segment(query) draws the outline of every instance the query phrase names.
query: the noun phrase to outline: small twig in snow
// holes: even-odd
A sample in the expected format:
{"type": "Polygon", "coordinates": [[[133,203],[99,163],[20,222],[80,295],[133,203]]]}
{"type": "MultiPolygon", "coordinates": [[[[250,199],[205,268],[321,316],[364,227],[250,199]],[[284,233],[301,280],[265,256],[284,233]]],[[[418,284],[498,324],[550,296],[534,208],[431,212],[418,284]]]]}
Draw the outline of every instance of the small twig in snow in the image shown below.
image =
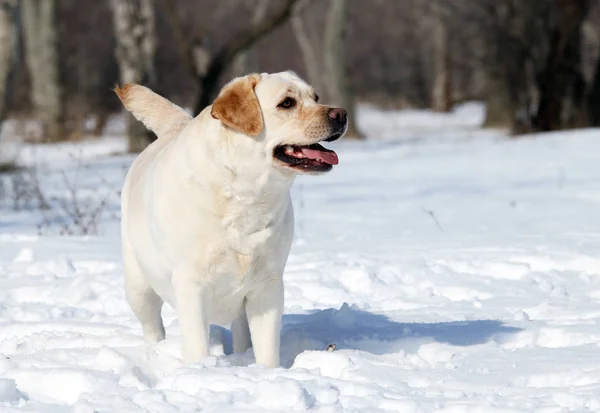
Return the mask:
{"type": "Polygon", "coordinates": [[[434,212],[433,211],[422,208],[422,210],[430,216],[440,231],[443,233],[445,232],[443,228],[437,218],[434,212]]]}

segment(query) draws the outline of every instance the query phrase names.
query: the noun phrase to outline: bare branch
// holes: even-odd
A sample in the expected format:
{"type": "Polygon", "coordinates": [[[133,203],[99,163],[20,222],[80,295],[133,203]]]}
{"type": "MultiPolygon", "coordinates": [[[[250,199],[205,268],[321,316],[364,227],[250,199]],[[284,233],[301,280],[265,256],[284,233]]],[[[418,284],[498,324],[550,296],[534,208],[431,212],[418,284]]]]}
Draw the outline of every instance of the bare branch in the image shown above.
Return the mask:
{"type": "Polygon", "coordinates": [[[443,228],[437,218],[434,212],[425,208],[422,208],[423,212],[424,212],[431,217],[438,229],[443,233],[445,232],[443,228]]]}
{"type": "MultiPolygon", "coordinates": [[[[249,51],[238,54],[233,64],[234,68],[234,73],[237,75],[243,75],[247,74],[248,70],[249,62],[249,51]]],[[[257,4],[256,4],[252,18],[252,25],[256,24],[263,20],[269,7],[271,0],[257,0],[257,4]]]]}
{"type": "Polygon", "coordinates": [[[191,75],[195,77],[198,76],[198,72],[195,61],[193,48],[193,44],[189,37],[185,32],[180,18],[178,14],[174,0],[163,0],[162,2],[165,10],[167,19],[172,29],[176,44],[187,68],[191,75]]]}
{"type": "Polygon", "coordinates": [[[281,0],[279,10],[270,16],[266,16],[263,20],[239,32],[235,35],[219,50],[215,54],[211,60],[207,70],[206,75],[201,78],[201,94],[195,109],[195,113],[200,113],[205,107],[209,105],[216,93],[219,78],[236,56],[239,53],[248,49],[261,38],[286,22],[291,15],[294,6],[298,0],[281,0]]]}

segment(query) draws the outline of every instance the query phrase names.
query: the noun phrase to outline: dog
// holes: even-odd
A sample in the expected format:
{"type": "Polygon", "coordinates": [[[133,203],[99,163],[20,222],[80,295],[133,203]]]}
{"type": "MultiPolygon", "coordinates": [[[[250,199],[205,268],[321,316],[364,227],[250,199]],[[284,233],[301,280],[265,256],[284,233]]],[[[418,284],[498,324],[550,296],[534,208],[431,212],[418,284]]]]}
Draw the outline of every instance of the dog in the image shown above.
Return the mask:
{"type": "Polygon", "coordinates": [[[181,348],[183,361],[187,364],[196,362],[209,355],[209,323],[231,325],[234,352],[244,352],[252,346],[257,364],[273,367],[280,366],[280,332],[284,295],[283,273],[292,242],[294,223],[290,189],[295,177],[300,174],[318,175],[330,170],[339,162],[336,153],[321,146],[320,141],[336,141],[346,133],[348,123],[346,110],[320,104],[314,89],[292,72],[253,74],[235,79],[225,85],[213,103],[194,118],[181,108],[143,86],[130,84],[114,89],[126,109],[157,135],[157,140],[148,146],[132,163],[123,187],[121,204],[122,220],[121,227],[126,299],[141,324],[144,338],[152,344],[166,338],[161,315],[162,304],[166,302],[176,310],[181,330],[181,348]]]}

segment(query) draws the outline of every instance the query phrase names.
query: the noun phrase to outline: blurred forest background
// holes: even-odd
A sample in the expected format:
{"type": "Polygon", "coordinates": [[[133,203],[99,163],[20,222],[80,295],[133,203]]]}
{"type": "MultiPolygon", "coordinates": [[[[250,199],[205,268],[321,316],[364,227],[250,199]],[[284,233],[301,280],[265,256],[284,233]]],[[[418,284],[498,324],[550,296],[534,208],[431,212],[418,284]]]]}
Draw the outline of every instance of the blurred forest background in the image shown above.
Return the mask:
{"type": "MultiPolygon", "coordinates": [[[[0,119],[37,119],[41,125],[34,139],[46,141],[76,139],[89,134],[101,134],[108,116],[122,109],[111,89],[118,83],[139,82],[196,113],[211,102],[222,84],[233,77],[251,72],[295,71],[316,87],[324,102],[342,105],[351,111],[357,102],[368,102],[387,108],[427,108],[447,112],[454,104],[475,99],[487,103],[486,126],[507,128],[515,134],[600,125],[600,0],[0,0],[0,119]]],[[[128,120],[129,150],[140,151],[151,139],[139,123],[128,120]]],[[[359,139],[362,132],[355,127],[351,134],[359,139]]]]}

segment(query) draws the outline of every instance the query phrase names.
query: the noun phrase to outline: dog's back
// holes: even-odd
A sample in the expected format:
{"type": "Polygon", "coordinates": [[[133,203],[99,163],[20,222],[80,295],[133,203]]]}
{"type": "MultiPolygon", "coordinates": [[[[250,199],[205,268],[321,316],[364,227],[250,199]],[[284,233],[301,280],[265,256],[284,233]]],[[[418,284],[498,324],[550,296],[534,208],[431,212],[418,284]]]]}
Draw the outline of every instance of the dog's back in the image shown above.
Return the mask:
{"type": "Polygon", "coordinates": [[[130,188],[137,185],[144,174],[143,172],[159,153],[175,139],[181,131],[193,118],[181,108],[148,88],[135,84],[126,84],[121,88],[117,86],[114,90],[125,107],[138,120],[157,135],[158,139],[146,148],[134,161],[127,175],[122,192],[122,207],[123,223],[127,221],[130,188]]]}
{"type": "Polygon", "coordinates": [[[123,256],[126,269],[126,282],[131,282],[131,278],[138,278],[138,282],[141,282],[142,274],[134,257],[129,238],[132,233],[126,229],[133,225],[139,236],[149,242],[151,237],[146,226],[134,225],[146,219],[145,215],[148,211],[142,206],[147,199],[147,191],[143,188],[149,188],[145,180],[152,179],[153,174],[148,174],[148,170],[156,167],[156,158],[173,144],[181,131],[193,118],[181,108],[173,103],[143,86],[128,84],[121,88],[117,87],[115,91],[127,110],[131,112],[137,120],[141,121],[145,126],[156,134],[158,139],[149,145],[133,162],[129,170],[122,189],[121,198],[123,256]]]}

